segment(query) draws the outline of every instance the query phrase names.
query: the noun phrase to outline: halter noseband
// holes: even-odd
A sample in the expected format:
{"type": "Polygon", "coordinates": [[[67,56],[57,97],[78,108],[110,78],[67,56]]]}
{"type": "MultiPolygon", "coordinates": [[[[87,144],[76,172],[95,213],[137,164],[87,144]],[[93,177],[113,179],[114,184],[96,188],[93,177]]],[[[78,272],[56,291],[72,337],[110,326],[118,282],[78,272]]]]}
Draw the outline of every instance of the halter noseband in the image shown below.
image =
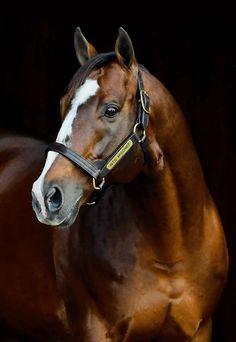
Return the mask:
{"type": "Polygon", "coordinates": [[[61,143],[56,142],[52,143],[47,147],[46,152],[51,151],[58,152],[81,168],[93,178],[93,187],[95,192],[92,196],[92,201],[86,204],[92,205],[97,202],[98,193],[103,187],[105,183],[105,178],[116,165],[128,152],[132,146],[138,142],[140,144],[144,154],[145,159],[145,149],[146,135],[145,130],[148,124],[148,115],[146,115],[150,113],[150,104],[149,97],[146,91],[144,90],[143,81],[140,71],[138,69],[137,88],[137,118],[132,131],[124,140],[114,151],[108,158],[95,161],[91,161],[86,159],[61,143]]]}

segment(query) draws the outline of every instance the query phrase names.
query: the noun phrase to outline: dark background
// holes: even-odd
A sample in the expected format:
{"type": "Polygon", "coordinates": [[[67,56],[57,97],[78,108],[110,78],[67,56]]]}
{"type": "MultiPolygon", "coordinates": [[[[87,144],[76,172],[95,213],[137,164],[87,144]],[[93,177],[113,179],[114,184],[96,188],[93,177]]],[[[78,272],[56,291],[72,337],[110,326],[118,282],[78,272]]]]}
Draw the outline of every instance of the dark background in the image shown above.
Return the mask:
{"type": "Polygon", "coordinates": [[[78,66],[73,47],[73,30],[79,25],[87,39],[101,52],[113,50],[119,26],[123,26],[128,32],[133,42],[137,60],[150,70],[171,92],[183,110],[190,125],[194,141],[201,161],[208,185],[218,207],[225,229],[230,255],[230,271],[227,285],[214,317],[214,341],[236,342],[236,335],[234,309],[236,302],[236,264],[235,193],[236,189],[235,176],[236,172],[235,153],[236,144],[235,129],[236,124],[235,111],[236,107],[235,96],[236,60],[235,37],[235,25],[229,20],[204,18],[189,20],[183,19],[166,21],[159,15],[155,22],[151,18],[149,24],[131,24],[129,20],[118,20],[107,23],[106,19],[96,24],[87,18],[85,13],[75,14],[72,8],[69,16],[46,15],[36,16],[0,14],[0,87],[1,103],[0,126],[22,133],[49,141],[54,140],[60,124],[59,111],[59,100],[65,88],[78,66]]]}

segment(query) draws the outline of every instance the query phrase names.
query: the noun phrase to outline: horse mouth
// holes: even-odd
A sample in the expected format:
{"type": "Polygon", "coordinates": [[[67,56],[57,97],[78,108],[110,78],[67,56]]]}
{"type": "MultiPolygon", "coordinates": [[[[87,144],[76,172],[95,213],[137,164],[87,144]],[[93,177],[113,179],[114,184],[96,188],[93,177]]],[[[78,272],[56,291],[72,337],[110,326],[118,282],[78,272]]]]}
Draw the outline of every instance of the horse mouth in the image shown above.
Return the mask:
{"type": "Polygon", "coordinates": [[[63,229],[68,228],[74,223],[76,219],[80,208],[79,205],[78,206],[73,208],[72,212],[69,213],[62,221],[55,225],[52,225],[56,228],[63,229]]]}
{"type": "MultiPolygon", "coordinates": [[[[62,208],[64,213],[60,213],[60,211],[58,214],[50,215],[50,214],[45,217],[42,213],[42,211],[37,208],[37,210],[33,207],[35,213],[38,220],[39,221],[44,224],[48,226],[50,226],[61,229],[68,228],[73,224],[77,217],[79,212],[80,206],[80,197],[73,205],[70,209],[62,208]]],[[[65,203],[64,206],[62,207],[65,207],[65,203]]]]}

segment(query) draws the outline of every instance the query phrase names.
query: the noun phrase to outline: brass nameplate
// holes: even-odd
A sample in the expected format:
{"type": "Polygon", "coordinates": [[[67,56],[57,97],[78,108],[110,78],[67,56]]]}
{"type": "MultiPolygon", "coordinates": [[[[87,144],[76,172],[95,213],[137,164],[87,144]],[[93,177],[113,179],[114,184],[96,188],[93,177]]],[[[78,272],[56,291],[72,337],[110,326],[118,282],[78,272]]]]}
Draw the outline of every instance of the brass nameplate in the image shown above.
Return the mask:
{"type": "Polygon", "coordinates": [[[111,160],[107,165],[106,168],[109,170],[111,170],[118,162],[129,150],[132,146],[133,144],[132,140],[128,140],[126,143],[117,153],[111,160]]]}

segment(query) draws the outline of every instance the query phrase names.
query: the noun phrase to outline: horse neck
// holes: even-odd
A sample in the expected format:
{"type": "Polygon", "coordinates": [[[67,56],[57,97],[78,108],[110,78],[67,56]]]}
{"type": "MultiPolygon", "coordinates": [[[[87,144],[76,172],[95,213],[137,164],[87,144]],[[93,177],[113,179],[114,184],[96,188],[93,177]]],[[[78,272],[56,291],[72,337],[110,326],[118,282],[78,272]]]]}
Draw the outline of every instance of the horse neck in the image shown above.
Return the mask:
{"type": "Polygon", "coordinates": [[[145,171],[130,185],[129,192],[138,213],[140,225],[144,227],[145,234],[149,234],[154,242],[159,245],[161,251],[166,250],[175,255],[166,257],[176,258],[180,250],[183,250],[183,245],[190,248],[198,244],[201,234],[203,215],[206,193],[206,188],[200,164],[185,120],[181,111],[173,98],[160,82],[155,79],[151,76],[145,76],[145,84],[152,101],[152,114],[150,114],[150,126],[148,132],[149,138],[148,157],[149,161],[145,167],[145,171]],[[161,162],[157,157],[159,145],[164,155],[163,167],[156,165],[161,162]],[[169,248],[170,245],[175,246],[174,250],[169,248]]]}

